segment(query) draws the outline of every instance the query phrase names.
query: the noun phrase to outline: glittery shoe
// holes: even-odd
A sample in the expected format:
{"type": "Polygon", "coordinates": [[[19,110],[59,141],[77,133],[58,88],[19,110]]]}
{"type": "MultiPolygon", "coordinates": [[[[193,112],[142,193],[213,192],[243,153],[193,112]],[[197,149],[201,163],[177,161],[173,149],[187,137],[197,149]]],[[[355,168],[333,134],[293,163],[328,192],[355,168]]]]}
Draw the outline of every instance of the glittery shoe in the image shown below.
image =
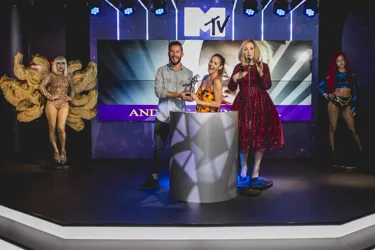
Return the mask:
{"type": "Polygon", "coordinates": [[[62,164],[66,164],[67,160],[67,158],[66,151],[65,151],[61,153],[60,160],[61,158],[60,163],[62,164]]]}
{"type": "Polygon", "coordinates": [[[61,161],[60,155],[59,152],[54,152],[54,162],[55,164],[59,164],[61,161]]]}

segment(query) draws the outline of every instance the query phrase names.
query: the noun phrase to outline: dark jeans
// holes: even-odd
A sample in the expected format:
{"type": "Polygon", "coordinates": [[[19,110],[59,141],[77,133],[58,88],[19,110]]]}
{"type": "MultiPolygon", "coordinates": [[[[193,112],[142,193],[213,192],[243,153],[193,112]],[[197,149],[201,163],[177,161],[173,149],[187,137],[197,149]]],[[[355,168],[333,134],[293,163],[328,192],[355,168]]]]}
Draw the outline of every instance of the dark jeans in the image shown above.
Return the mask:
{"type": "Polygon", "coordinates": [[[158,174],[160,173],[162,156],[163,150],[169,134],[170,129],[170,125],[167,123],[162,122],[155,118],[154,142],[153,158],[154,164],[152,171],[153,174],[158,174]]]}

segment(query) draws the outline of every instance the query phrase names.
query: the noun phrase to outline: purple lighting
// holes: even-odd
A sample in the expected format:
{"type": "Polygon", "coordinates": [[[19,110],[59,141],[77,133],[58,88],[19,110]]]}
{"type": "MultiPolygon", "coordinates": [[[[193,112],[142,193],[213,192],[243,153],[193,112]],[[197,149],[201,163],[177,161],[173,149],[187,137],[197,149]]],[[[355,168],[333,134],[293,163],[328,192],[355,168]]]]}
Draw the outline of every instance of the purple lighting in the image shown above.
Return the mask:
{"type": "MultiPolygon", "coordinates": [[[[157,110],[157,105],[104,105],[100,104],[102,105],[98,105],[98,112],[100,120],[127,121],[154,121],[157,110]]],[[[280,115],[280,119],[283,121],[311,121],[312,111],[311,105],[276,105],[276,108],[280,115]]],[[[221,105],[221,112],[226,112],[231,110],[231,105],[221,105]]],[[[186,105],[186,112],[195,112],[195,105],[186,105]]]]}

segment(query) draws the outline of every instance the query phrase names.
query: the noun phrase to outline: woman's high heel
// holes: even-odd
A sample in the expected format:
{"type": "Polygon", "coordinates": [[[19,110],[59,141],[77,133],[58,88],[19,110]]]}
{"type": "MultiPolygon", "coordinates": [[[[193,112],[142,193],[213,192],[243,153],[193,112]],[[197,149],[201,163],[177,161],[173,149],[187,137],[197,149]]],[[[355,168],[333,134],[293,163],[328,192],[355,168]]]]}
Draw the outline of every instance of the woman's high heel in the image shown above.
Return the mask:
{"type": "Polygon", "coordinates": [[[61,164],[66,164],[67,160],[67,158],[66,151],[65,151],[61,153],[61,164]]]}
{"type": "Polygon", "coordinates": [[[54,160],[55,164],[60,164],[61,161],[59,152],[54,152],[54,160]]]}

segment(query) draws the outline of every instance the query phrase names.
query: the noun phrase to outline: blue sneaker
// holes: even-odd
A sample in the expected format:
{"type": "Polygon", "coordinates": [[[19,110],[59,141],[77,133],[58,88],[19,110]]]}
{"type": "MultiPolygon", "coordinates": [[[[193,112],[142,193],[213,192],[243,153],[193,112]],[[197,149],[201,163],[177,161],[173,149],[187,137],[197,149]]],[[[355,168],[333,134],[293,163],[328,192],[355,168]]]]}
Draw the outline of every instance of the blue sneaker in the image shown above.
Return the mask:
{"type": "Polygon", "coordinates": [[[255,177],[257,178],[252,178],[249,184],[249,187],[255,189],[263,190],[268,188],[272,186],[273,184],[273,182],[272,181],[262,177],[255,177]]]}

